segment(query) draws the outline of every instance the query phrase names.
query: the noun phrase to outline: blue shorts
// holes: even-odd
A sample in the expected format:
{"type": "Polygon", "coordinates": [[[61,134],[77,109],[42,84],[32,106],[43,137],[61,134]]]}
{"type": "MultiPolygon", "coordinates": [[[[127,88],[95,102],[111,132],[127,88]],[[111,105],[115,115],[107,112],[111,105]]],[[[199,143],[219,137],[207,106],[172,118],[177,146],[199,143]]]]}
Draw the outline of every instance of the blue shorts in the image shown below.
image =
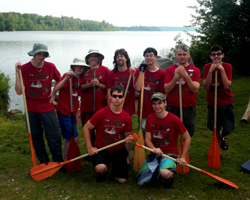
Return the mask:
{"type": "MultiPolygon", "coordinates": [[[[160,177],[160,173],[155,171],[159,164],[159,170],[162,169],[167,169],[173,172],[176,172],[176,164],[173,160],[154,154],[149,154],[147,158],[143,164],[136,178],[137,182],[140,183],[149,183],[154,173],[155,173],[159,174],[157,176],[158,179],[160,177]]],[[[178,159],[178,155],[168,154],[166,154],[176,159],[177,157],[178,159]]]]}
{"type": "MultiPolygon", "coordinates": [[[[71,117],[57,113],[58,114],[58,118],[61,130],[63,137],[63,139],[71,139],[72,137],[72,132],[71,121],[71,117]]],[[[79,137],[76,126],[76,117],[73,118],[74,122],[73,120],[74,128],[74,137],[79,137]]]]}

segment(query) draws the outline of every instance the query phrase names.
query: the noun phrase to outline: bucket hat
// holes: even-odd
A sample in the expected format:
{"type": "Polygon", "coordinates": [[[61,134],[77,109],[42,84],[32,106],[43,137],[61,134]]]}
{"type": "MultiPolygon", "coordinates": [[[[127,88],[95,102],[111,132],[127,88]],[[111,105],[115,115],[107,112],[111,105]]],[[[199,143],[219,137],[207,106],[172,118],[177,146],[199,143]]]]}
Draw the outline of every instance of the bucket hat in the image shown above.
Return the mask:
{"type": "Polygon", "coordinates": [[[82,74],[79,76],[84,76],[89,70],[90,69],[89,65],[87,65],[83,59],[75,58],[74,58],[73,62],[70,66],[73,71],[74,71],[74,66],[84,66],[84,70],[82,74]]]}
{"type": "Polygon", "coordinates": [[[48,50],[47,45],[39,43],[35,43],[33,46],[33,50],[29,52],[28,51],[28,55],[33,56],[37,53],[42,52],[46,52],[47,53],[47,57],[49,57],[49,53],[48,50]]]}
{"type": "Polygon", "coordinates": [[[104,58],[104,55],[99,52],[100,51],[95,49],[91,49],[87,52],[89,53],[85,56],[86,63],[87,61],[87,59],[89,55],[94,54],[94,53],[99,55],[99,59],[100,63],[104,58]]]}

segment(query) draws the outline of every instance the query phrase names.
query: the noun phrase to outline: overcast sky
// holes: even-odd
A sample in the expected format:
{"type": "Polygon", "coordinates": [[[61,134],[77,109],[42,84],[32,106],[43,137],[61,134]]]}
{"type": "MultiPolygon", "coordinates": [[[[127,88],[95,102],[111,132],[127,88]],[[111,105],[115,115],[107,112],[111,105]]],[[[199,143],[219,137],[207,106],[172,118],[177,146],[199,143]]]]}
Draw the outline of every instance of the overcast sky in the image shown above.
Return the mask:
{"type": "Polygon", "coordinates": [[[33,13],[44,16],[49,15],[56,17],[66,16],[69,17],[92,20],[100,22],[104,20],[116,26],[181,26],[190,25],[191,15],[195,10],[186,7],[189,6],[197,6],[198,4],[196,0],[134,0],[88,0],[40,0],[0,0],[0,12],[18,12],[22,14],[25,13],[33,13]]]}

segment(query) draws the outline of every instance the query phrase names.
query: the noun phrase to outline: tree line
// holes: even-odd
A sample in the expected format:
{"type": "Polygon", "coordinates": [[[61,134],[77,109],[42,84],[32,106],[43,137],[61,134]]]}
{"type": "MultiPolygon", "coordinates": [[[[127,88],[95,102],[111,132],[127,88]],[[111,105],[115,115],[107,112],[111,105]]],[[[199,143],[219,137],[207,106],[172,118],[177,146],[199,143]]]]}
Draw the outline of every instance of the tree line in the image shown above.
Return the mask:
{"type": "Polygon", "coordinates": [[[59,17],[45,16],[45,17],[35,14],[22,14],[14,12],[9,12],[7,13],[0,13],[0,31],[114,31],[117,29],[113,25],[108,23],[104,21],[100,22],[90,20],[86,20],[76,19],[72,17],[64,17],[66,16],[59,17]]]}

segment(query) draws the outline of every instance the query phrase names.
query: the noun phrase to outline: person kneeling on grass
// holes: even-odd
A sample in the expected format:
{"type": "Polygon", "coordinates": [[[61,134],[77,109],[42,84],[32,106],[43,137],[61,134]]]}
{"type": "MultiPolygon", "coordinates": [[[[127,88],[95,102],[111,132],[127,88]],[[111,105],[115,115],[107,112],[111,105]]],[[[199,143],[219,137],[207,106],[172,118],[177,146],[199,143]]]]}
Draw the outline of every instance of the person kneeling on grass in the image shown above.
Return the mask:
{"type": "Polygon", "coordinates": [[[67,154],[68,150],[71,140],[72,136],[71,113],[71,104],[70,89],[72,86],[72,96],[73,112],[73,116],[74,138],[76,143],[78,142],[79,136],[77,131],[76,124],[78,124],[78,118],[77,113],[79,106],[78,98],[80,95],[81,80],[83,80],[79,77],[83,77],[90,68],[85,62],[86,61],[76,58],[73,60],[73,64],[71,64],[71,70],[64,74],[61,79],[59,83],[54,88],[55,92],[52,94],[56,94],[56,92],[60,90],[57,107],[56,106],[57,112],[57,114],[60,125],[61,131],[64,139],[63,152],[64,161],[68,160],[67,159],[67,154]],[[70,85],[69,79],[73,80],[71,81],[72,85],[70,85]]]}
{"type": "Polygon", "coordinates": [[[92,157],[92,161],[98,176],[96,180],[99,182],[105,181],[107,173],[111,163],[112,167],[112,173],[114,177],[118,183],[125,183],[128,178],[128,173],[127,160],[128,152],[125,147],[124,144],[120,144],[99,152],[97,154],[97,149],[111,144],[121,140],[126,136],[126,143],[132,143],[133,140],[131,135],[132,131],[132,123],[130,115],[122,109],[122,102],[124,98],[124,88],[120,85],[116,85],[111,88],[110,93],[110,105],[103,108],[96,112],[87,122],[82,129],[84,138],[88,152],[92,157]],[[96,127],[96,135],[94,144],[94,148],[91,143],[91,136],[90,132],[96,127]]]}
{"type": "Polygon", "coordinates": [[[167,189],[171,188],[173,184],[174,174],[176,170],[176,163],[171,160],[161,156],[163,153],[177,159],[177,160],[181,166],[186,166],[186,161],[185,159],[188,152],[189,147],[191,143],[191,138],[189,134],[181,120],[176,116],[169,112],[165,110],[166,104],[166,97],[164,94],[157,92],[151,97],[151,101],[154,112],[148,116],[146,120],[145,135],[145,143],[148,147],[153,149],[155,153],[149,154],[138,174],[136,179],[138,185],[142,186],[147,184],[153,181],[154,177],[160,178],[160,176],[165,179],[164,187],[167,189]],[[178,158],[177,144],[179,133],[184,140],[184,145],[182,154],[180,158],[178,158]]]}

